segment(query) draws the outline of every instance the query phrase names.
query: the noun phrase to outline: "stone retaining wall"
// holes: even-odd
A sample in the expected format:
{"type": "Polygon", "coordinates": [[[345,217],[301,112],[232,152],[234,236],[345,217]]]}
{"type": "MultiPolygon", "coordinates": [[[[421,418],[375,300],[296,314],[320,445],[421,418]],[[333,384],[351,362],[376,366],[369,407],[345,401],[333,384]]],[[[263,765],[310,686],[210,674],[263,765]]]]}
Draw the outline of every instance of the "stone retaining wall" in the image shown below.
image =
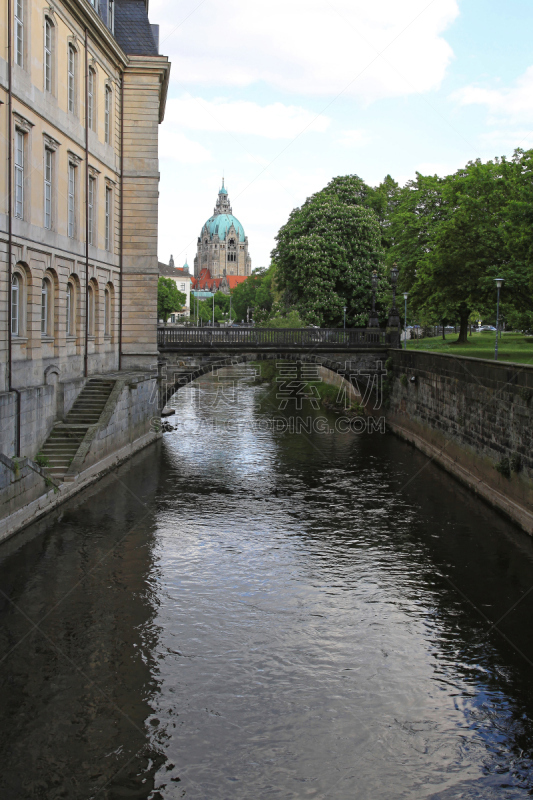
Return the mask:
{"type": "Polygon", "coordinates": [[[529,533],[533,534],[533,366],[416,351],[391,350],[389,365],[391,374],[387,422],[392,430],[414,444],[492,504],[507,514],[529,533]]]}
{"type": "MultiPolygon", "coordinates": [[[[152,426],[152,420],[158,417],[157,403],[158,399],[156,379],[149,373],[119,373],[109,376],[115,380],[115,385],[97,425],[90,426],[62,484],[48,478],[45,471],[29,458],[16,459],[0,454],[0,541],[39,518],[94,481],[139,450],[160,437],[159,426],[152,426]]],[[[73,392],[69,390],[66,405],[71,406],[73,392]]],[[[35,447],[36,452],[42,444],[40,440],[35,447]]]]}

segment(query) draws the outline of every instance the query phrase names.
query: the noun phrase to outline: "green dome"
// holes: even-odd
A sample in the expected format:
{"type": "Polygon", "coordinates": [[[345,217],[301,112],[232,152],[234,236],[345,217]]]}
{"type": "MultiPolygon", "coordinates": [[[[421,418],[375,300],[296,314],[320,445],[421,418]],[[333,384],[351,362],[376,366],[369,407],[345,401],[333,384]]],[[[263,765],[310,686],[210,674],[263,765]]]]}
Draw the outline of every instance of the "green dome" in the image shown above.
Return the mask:
{"type": "Polygon", "coordinates": [[[245,242],[245,235],[243,227],[237,218],[231,214],[220,214],[211,217],[205,224],[204,228],[206,228],[211,238],[217,234],[221,241],[225,241],[227,233],[232,224],[236,231],[240,242],[245,242]]]}

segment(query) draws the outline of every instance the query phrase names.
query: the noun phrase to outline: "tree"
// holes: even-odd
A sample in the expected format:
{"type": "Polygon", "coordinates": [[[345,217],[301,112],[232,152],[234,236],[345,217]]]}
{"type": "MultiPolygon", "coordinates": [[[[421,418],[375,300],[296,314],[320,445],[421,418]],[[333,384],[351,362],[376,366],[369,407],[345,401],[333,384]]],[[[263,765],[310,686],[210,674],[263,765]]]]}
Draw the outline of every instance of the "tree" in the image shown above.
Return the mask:
{"type": "Polygon", "coordinates": [[[276,266],[272,265],[268,268],[259,268],[246,280],[236,286],[232,293],[232,309],[234,318],[238,320],[247,319],[247,309],[253,309],[253,318],[258,321],[267,317],[272,307],[274,300],[273,285],[276,266]]]}
{"type": "Polygon", "coordinates": [[[186,294],[178,290],[175,281],[171,278],[159,277],[158,282],[158,319],[163,319],[165,325],[171,313],[182,310],[186,302],[186,294]]]}
{"type": "Polygon", "coordinates": [[[288,306],[294,306],[306,322],[329,326],[337,326],[343,324],[343,307],[347,306],[347,325],[363,325],[367,322],[372,300],[371,278],[373,269],[377,271],[381,279],[378,300],[384,298],[387,283],[384,274],[380,227],[375,213],[364,205],[371,191],[357,175],[333,179],[325,188],[308,199],[302,207],[294,209],[287,222],[280,230],[276,238],[277,244],[271,255],[277,266],[277,283],[288,306]]]}

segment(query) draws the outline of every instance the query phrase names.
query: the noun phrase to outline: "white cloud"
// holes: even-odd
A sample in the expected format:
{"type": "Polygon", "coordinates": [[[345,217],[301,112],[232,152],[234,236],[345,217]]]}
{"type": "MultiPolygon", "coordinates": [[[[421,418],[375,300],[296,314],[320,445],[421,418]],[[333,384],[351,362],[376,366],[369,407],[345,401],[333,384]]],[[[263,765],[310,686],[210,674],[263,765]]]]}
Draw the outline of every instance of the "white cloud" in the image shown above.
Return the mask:
{"type": "Polygon", "coordinates": [[[161,52],[168,55],[173,63],[171,83],[246,87],[260,82],[279,89],[304,95],[327,95],[342,92],[368,101],[430,90],[440,85],[453,54],[442,34],[459,13],[457,0],[441,0],[429,4],[426,0],[330,0],[271,0],[266,8],[245,0],[226,0],[222,3],[203,3],[198,6],[198,0],[184,0],[179,5],[173,0],[152,0],[150,11],[152,20],[161,25],[160,44],[161,52]]]}
{"type": "Polygon", "coordinates": [[[248,101],[227,101],[223,99],[209,101],[186,93],[180,97],[167,100],[165,119],[166,127],[178,126],[182,128],[195,130],[257,135],[272,139],[292,139],[303,131],[325,132],[331,122],[327,117],[294,105],[285,105],[279,102],[264,106],[248,101]]]}
{"type": "Polygon", "coordinates": [[[365,131],[356,129],[352,130],[342,130],[338,138],[338,142],[347,147],[361,147],[368,143],[370,139],[365,131]]]}
{"type": "Polygon", "coordinates": [[[464,106],[471,105],[483,105],[493,116],[493,121],[504,119],[510,122],[524,123],[533,121],[533,66],[528,68],[524,74],[518,78],[514,86],[492,89],[473,86],[468,86],[455,93],[452,97],[464,106]]]}
{"type": "Polygon", "coordinates": [[[162,126],[159,132],[159,157],[162,159],[170,159],[184,163],[189,163],[196,164],[211,160],[211,153],[199,143],[189,139],[182,133],[173,129],[169,126],[162,126]]]}

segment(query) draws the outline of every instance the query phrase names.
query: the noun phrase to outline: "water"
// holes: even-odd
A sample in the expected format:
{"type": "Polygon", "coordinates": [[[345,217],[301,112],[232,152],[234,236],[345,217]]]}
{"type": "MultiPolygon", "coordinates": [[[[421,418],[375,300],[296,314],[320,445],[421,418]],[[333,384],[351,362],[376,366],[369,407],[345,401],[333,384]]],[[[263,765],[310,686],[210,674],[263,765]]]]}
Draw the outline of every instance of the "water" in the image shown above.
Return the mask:
{"type": "MultiPolygon", "coordinates": [[[[419,453],[389,434],[293,434],[270,428],[267,420],[289,418],[265,387],[246,385],[233,397],[224,377],[203,379],[175,401],[178,429],[44,521],[0,547],[1,798],[182,798],[202,800],[437,798],[525,798],[533,793],[533,645],[531,634],[533,555],[532,542],[419,453]]],[[[304,407],[302,415],[324,416],[304,407]]]]}

